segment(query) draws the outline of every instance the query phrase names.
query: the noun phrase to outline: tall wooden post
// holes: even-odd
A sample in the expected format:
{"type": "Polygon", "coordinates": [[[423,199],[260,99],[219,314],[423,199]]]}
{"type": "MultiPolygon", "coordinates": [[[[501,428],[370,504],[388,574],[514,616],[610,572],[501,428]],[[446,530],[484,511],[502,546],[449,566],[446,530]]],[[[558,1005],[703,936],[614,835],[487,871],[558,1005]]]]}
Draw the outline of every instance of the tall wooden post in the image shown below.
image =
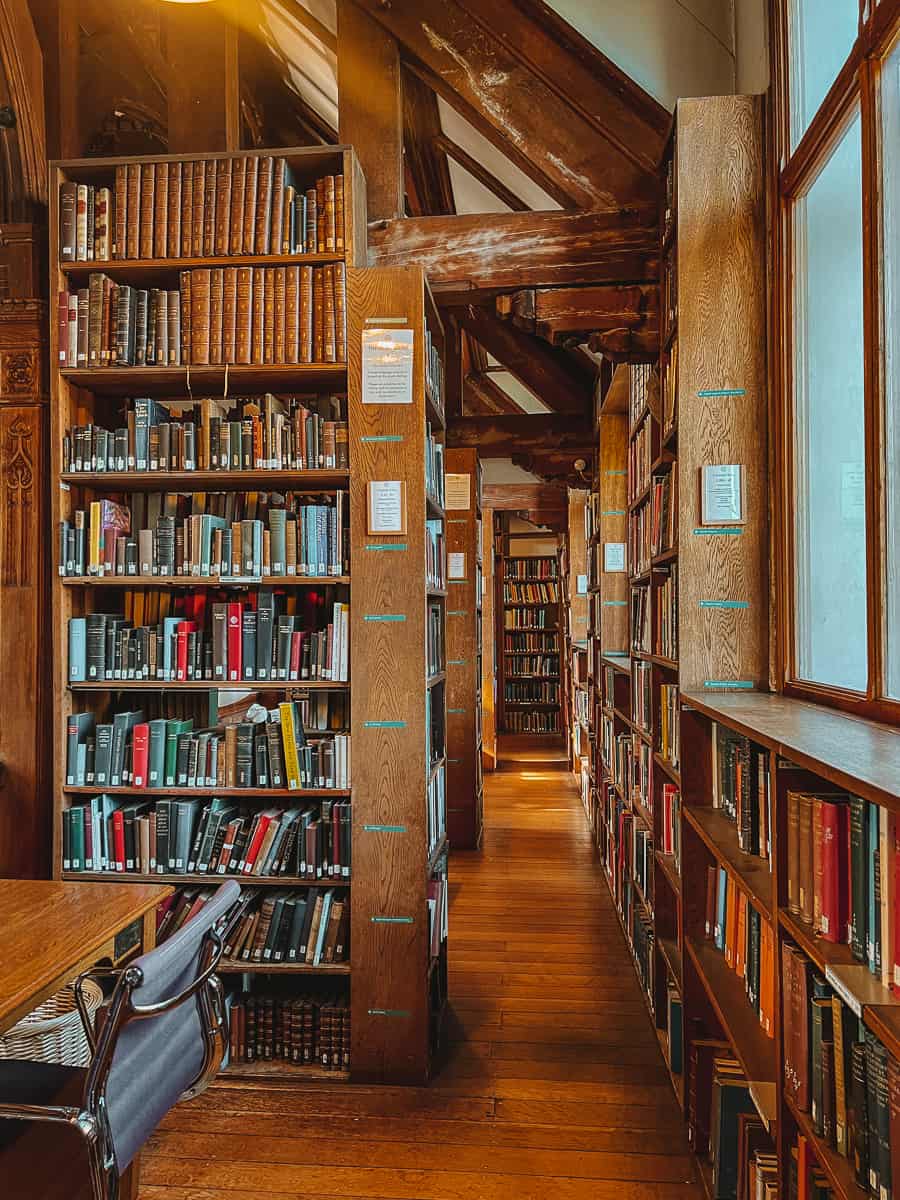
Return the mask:
{"type": "Polygon", "coordinates": [[[169,153],[212,153],[240,150],[240,122],[238,48],[238,31],[233,0],[220,0],[212,5],[166,4],[166,48],[169,71],[167,87],[169,153]]]}

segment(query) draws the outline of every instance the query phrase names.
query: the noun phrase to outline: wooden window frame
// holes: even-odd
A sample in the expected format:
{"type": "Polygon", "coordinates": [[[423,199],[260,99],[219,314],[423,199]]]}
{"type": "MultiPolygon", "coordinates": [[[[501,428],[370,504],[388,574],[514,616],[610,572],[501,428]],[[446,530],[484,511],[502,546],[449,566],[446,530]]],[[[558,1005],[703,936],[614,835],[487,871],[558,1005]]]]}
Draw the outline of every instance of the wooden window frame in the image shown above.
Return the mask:
{"type": "Polygon", "coordinates": [[[770,275],[770,427],[772,431],[770,498],[772,510],[771,547],[774,570],[771,603],[774,614],[770,682],[777,691],[900,726],[900,700],[885,698],[886,624],[885,532],[886,528],[884,327],[881,112],[881,70],[883,60],[900,39],[900,0],[859,0],[859,32],[848,57],[796,147],[791,152],[789,23],[791,0],[770,0],[771,101],[768,114],[769,150],[769,198],[772,260],[770,275]],[[799,679],[797,672],[795,538],[792,498],[794,485],[794,380],[793,205],[809,190],[858,105],[862,143],[863,269],[863,328],[866,504],[867,686],[863,693],[799,679]]]}

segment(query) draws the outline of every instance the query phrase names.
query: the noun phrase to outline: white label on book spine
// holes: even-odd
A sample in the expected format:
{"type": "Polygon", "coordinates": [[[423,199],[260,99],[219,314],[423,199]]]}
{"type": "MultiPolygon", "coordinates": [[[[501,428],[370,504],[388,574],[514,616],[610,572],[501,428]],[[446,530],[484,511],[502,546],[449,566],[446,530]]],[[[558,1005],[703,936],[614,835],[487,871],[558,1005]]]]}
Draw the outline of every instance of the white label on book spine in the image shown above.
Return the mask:
{"type": "Polygon", "coordinates": [[[858,1017],[862,1018],[862,1006],[859,1000],[839,978],[835,973],[832,967],[826,966],[825,974],[826,982],[830,984],[840,998],[851,1010],[858,1017]]]}

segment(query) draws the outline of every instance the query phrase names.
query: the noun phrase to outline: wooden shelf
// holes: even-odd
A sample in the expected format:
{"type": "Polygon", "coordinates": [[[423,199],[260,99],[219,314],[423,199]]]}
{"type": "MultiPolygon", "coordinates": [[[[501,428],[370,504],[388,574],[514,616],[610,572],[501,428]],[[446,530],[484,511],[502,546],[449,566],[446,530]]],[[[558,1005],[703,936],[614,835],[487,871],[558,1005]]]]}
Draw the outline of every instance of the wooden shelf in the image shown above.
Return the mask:
{"type": "Polygon", "coordinates": [[[71,576],[61,577],[62,585],[68,587],[109,587],[133,590],[151,588],[184,588],[191,589],[200,587],[223,588],[268,587],[315,587],[331,585],[349,585],[350,575],[330,576],[289,576],[285,575],[254,577],[210,576],[150,576],[142,575],[130,576],[110,575],[106,576],[71,576]]]}
{"type": "Polygon", "coordinates": [[[138,276],[144,285],[154,285],[163,280],[175,277],[183,270],[192,268],[292,266],[321,265],[345,261],[345,254],[305,253],[292,255],[286,254],[215,256],[196,256],[177,258],[128,259],[97,260],[89,262],[59,262],[59,270],[65,276],[80,276],[98,272],[108,275],[111,279],[128,281],[138,276]]]}
{"type": "Polygon", "coordinates": [[[429,856],[427,864],[427,875],[432,875],[441,856],[448,847],[448,841],[447,834],[443,833],[439,839],[435,847],[429,856]]]}
{"type": "Polygon", "coordinates": [[[113,472],[63,472],[59,477],[63,483],[97,492],[121,491],[128,492],[157,491],[215,491],[288,489],[297,492],[318,493],[344,489],[349,486],[349,470],[254,470],[250,471],[218,470],[194,470],[189,471],[113,472]]]}
{"type": "Polygon", "coordinates": [[[205,884],[215,886],[229,879],[235,879],[243,885],[251,886],[291,888],[306,887],[333,888],[350,888],[351,879],[312,879],[281,875],[273,877],[254,875],[161,873],[114,872],[110,871],[90,872],[64,871],[60,872],[62,879],[74,881],[114,881],[118,883],[173,883],[184,885],[205,884]]]}
{"type": "Polygon", "coordinates": [[[654,763],[681,789],[681,778],[680,771],[671,764],[663,755],[658,752],[654,751],[653,756],[654,763]]]}
{"type": "Polygon", "coordinates": [[[441,671],[426,678],[426,688],[429,690],[440,683],[445,682],[447,677],[445,671],[441,671]]]}
{"type": "Polygon", "coordinates": [[[178,691],[193,690],[197,691],[248,690],[283,691],[298,689],[325,691],[347,691],[350,687],[349,682],[328,682],[301,680],[287,681],[244,680],[227,682],[205,681],[113,680],[106,680],[97,682],[69,682],[67,686],[72,692],[91,691],[178,691]]]}
{"type": "Polygon", "coordinates": [[[680,990],[683,990],[683,963],[681,951],[676,940],[669,938],[658,938],[657,943],[661,954],[670,972],[674,978],[680,990]]]}
{"type": "Polygon", "coordinates": [[[726,1035],[731,1042],[748,1080],[759,1083],[775,1082],[776,1076],[775,1040],[767,1037],[747,999],[743,983],[727,965],[723,956],[710,943],[698,943],[686,937],[685,947],[726,1035]]]}
{"type": "Polygon", "coordinates": [[[249,364],[169,366],[150,367],[64,368],[59,373],[70,385],[98,394],[119,395],[178,396],[224,394],[227,376],[229,391],[313,391],[325,388],[343,389],[346,385],[347,367],[345,363],[299,363],[295,364],[249,364]]]}
{"type": "Polygon", "coordinates": [[[867,1200],[869,1192],[858,1185],[850,1162],[837,1153],[835,1149],[815,1133],[810,1116],[799,1109],[786,1089],[784,1089],[784,1101],[799,1130],[808,1140],[818,1162],[840,1200],[867,1200]]]}
{"type": "Polygon", "coordinates": [[[655,858],[661,872],[666,879],[669,885],[677,897],[681,897],[682,889],[681,877],[676,869],[674,856],[663,854],[660,850],[655,850],[655,858]]]}
{"type": "Polygon", "coordinates": [[[319,964],[315,965],[297,962],[269,962],[222,959],[217,969],[218,974],[239,974],[243,973],[342,976],[349,976],[351,972],[350,963],[319,964]]]}
{"type": "Polygon", "coordinates": [[[773,920],[773,874],[765,860],[743,852],[738,845],[736,828],[720,810],[693,806],[684,806],[682,811],[684,816],[719,862],[728,867],[761,914],[771,924],[773,920]]]}
{"type": "Polygon", "coordinates": [[[651,567],[660,567],[665,566],[677,561],[678,555],[678,549],[676,547],[663,551],[651,557],[651,567]]]}
{"type": "Polygon", "coordinates": [[[98,786],[74,786],[68,785],[62,788],[63,794],[95,796],[99,793],[114,795],[127,795],[137,798],[159,796],[211,796],[225,796],[242,797],[250,799],[295,799],[351,796],[351,789],[327,788],[310,789],[248,788],[229,788],[225,787],[207,788],[190,787],[144,788],[98,786]]]}
{"type": "Polygon", "coordinates": [[[328,1069],[318,1066],[300,1066],[281,1060],[230,1064],[221,1071],[218,1078],[225,1081],[232,1079],[256,1079],[285,1082],[298,1081],[316,1081],[325,1083],[346,1082],[350,1080],[350,1072],[336,1069],[328,1069]]]}
{"type": "Polygon", "coordinates": [[[630,679],[630,665],[631,659],[628,653],[614,654],[608,652],[601,654],[601,662],[617,671],[626,675],[630,679]]]}

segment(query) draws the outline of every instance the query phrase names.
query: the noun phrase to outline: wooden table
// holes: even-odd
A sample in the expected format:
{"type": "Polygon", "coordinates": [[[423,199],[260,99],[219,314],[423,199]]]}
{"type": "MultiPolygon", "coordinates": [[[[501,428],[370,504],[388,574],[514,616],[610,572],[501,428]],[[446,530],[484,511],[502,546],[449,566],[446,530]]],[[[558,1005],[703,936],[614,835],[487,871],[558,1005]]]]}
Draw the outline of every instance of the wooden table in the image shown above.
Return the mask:
{"type": "MultiPolygon", "coordinates": [[[[109,954],[116,935],[137,921],[142,921],[143,944],[154,944],[155,907],[173,890],[165,885],[0,880],[0,1034],[77,976],[109,954]]],[[[90,1194],[78,1185],[79,1135],[57,1126],[48,1136],[48,1126],[33,1125],[13,1146],[14,1160],[4,1162],[0,1175],[27,1180],[26,1191],[8,1193],[57,1200],[52,1187],[61,1186],[59,1197],[74,1200],[90,1194]],[[47,1182],[37,1183],[38,1171],[47,1182]]],[[[134,1163],[123,1182],[120,1194],[123,1200],[136,1195],[138,1170],[134,1163]]],[[[79,1103],[75,1095],[68,1102],[79,1103]]]]}

